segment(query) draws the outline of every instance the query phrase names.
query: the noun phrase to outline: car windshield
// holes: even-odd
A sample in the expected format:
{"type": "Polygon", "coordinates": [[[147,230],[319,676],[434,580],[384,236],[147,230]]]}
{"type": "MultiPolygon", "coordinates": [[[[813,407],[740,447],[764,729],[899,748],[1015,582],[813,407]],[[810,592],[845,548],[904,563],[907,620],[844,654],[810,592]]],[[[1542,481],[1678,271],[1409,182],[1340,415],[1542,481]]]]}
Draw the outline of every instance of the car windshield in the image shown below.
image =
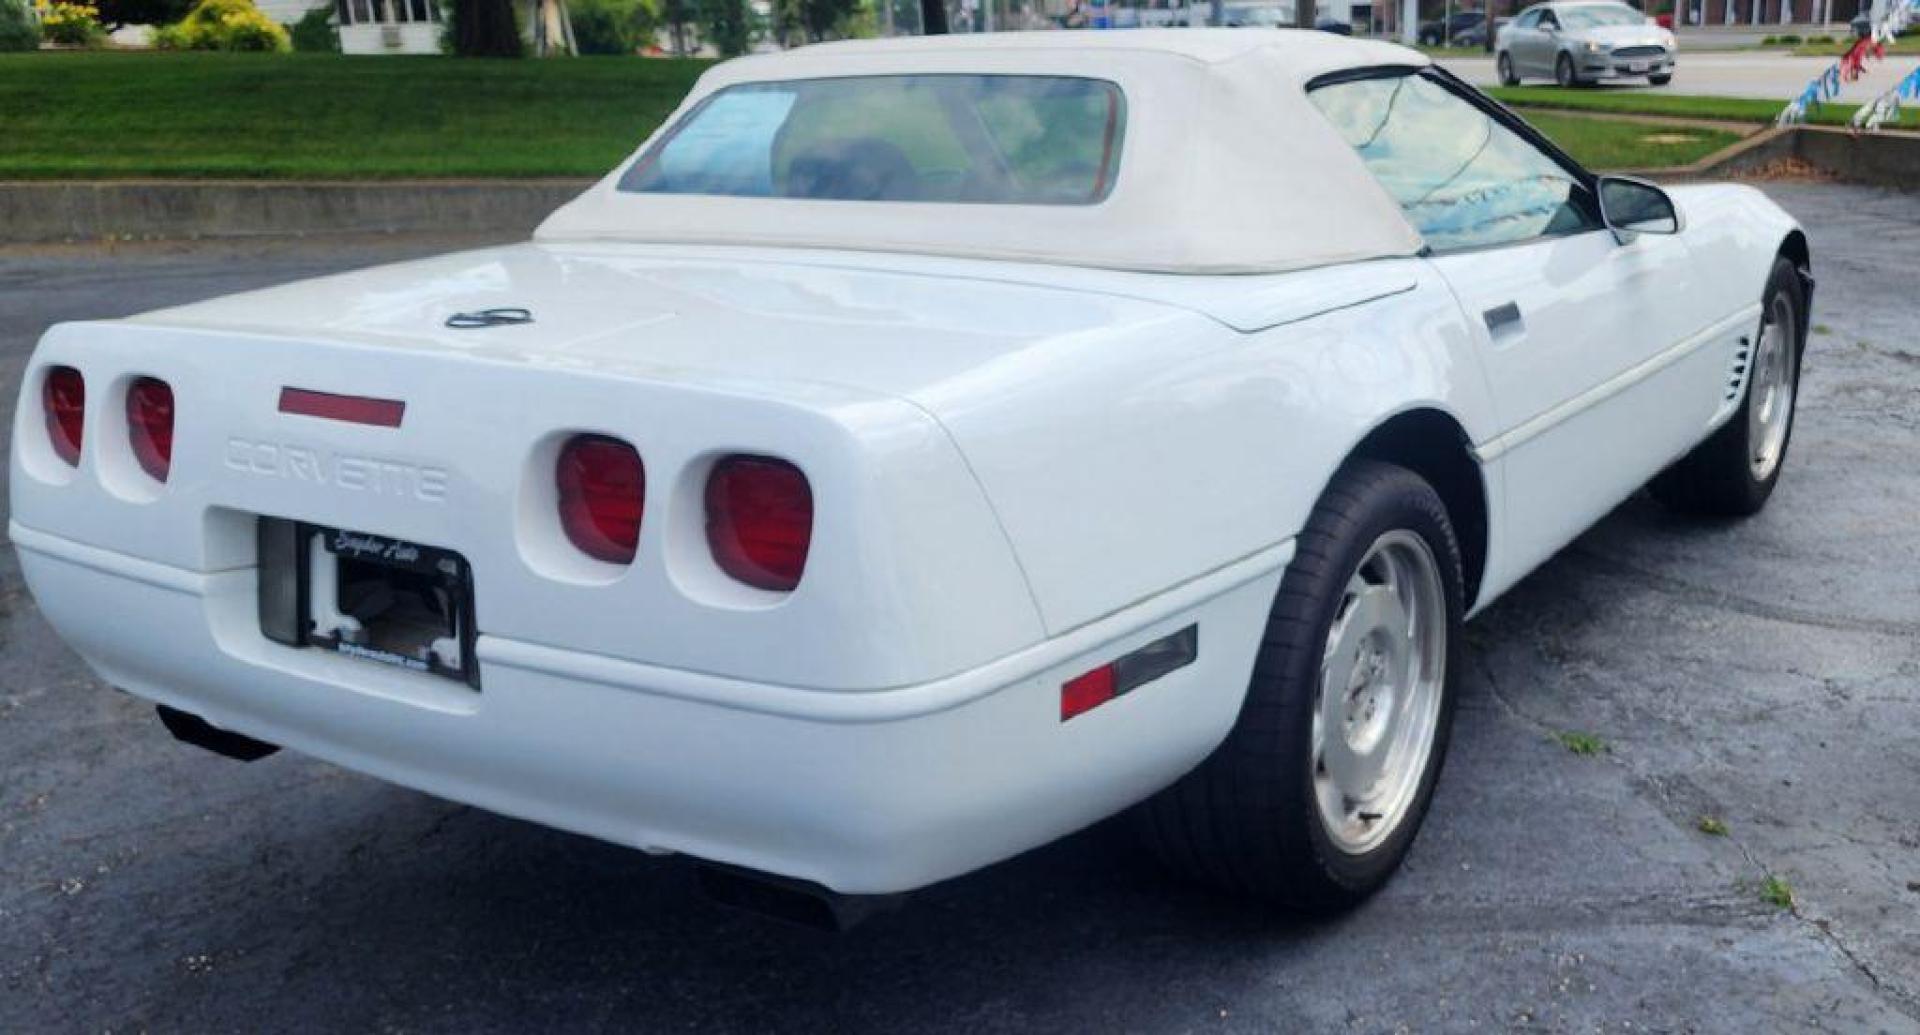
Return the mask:
{"type": "Polygon", "coordinates": [[[1078,77],[926,74],[854,77],[745,84],[722,89],[705,100],[629,168],[618,186],[623,192],[840,200],[1069,205],[1102,201],[1113,185],[1124,132],[1125,107],[1117,85],[1078,77]]]}
{"type": "Polygon", "coordinates": [[[1640,12],[1624,5],[1605,4],[1564,7],[1556,10],[1561,26],[1565,29],[1574,30],[1618,26],[1633,26],[1646,24],[1646,17],[1640,12]]]}

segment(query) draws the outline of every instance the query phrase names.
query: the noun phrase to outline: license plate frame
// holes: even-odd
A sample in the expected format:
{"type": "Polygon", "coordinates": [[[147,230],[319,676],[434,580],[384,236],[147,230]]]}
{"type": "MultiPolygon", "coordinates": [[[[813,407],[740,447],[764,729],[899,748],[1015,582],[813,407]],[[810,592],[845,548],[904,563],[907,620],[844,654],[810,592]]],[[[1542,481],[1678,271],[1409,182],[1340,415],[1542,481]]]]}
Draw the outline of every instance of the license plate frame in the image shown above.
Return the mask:
{"type": "Polygon", "coordinates": [[[261,517],[258,525],[261,573],[260,618],[262,631],[268,638],[293,647],[323,649],[354,660],[444,678],[480,691],[479,668],[474,650],[477,639],[472,566],[455,550],[385,536],[294,520],[261,517]],[[445,608],[446,642],[457,643],[457,659],[444,658],[436,651],[401,653],[350,639],[340,628],[320,629],[327,616],[316,614],[316,586],[333,602],[337,617],[342,573],[351,564],[363,583],[390,571],[415,589],[424,584],[437,589],[436,598],[445,608]],[[331,570],[315,570],[323,557],[331,562],[331,570]]]}

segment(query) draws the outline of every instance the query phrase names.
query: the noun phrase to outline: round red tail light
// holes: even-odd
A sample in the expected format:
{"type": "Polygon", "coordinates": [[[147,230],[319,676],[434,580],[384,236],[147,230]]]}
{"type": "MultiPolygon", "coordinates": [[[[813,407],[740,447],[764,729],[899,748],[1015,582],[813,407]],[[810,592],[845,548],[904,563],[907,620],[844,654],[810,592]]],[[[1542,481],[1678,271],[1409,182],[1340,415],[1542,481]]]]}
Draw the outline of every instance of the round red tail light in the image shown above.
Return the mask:
{"type": "Polygon", "coordinates": [[[132,382],[127,395],[127,418],[132,449],[142,469],[157,481],[166,482],[169,473],[174,426],[174,399],[170,386],[162,380],[151,377],[141,377],[132,382]]]}
{"type": "Polygon", "coordinates": [[[729,456],[715,465],[706,486],[707,532],[710,549],[720,568],[736,580],[761,589],[789,592],[799,583],[809,552],[814,504],[806,474],[784,460],[754,456],[729,456]]]}
{"type": "Polygon", "coordinates": [[[560,452],[556,472],[559,514],[563,529],[572,543],[587,555],[613,564],[629,564],[635,556],[645,498],[645,472],[640,456],[632,445],[615,438],[599,435],[577,435],[567,441],[560,452]]]}
{"type": "Polygon", "coordinates": [[[77,369],[65,366],[49,368],[43,385],[42,398],[46,426],[53,449],[62,460],[72,466],[79,466],[85,411],[85,381],[77,369]]]}

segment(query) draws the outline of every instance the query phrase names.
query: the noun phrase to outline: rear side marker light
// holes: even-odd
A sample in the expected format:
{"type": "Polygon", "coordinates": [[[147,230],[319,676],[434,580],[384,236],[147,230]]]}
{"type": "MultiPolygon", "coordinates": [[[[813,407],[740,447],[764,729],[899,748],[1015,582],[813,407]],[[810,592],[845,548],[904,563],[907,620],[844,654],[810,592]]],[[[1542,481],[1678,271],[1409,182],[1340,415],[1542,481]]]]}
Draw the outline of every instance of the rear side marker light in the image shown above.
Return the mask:
{"type": "Polygon", "coordinates": [[[129,386],[126,402],[130,444],[143,471],[163,484],[168,478],[174,429],[174,399],[170,386],[164,381],[151,377],[140,377],[129,386]]]}
{"type": "Polygon", "coordinates": [[[54,452],[69,466],[79,466],[85,410],[85,380],[77,369],[65,365],[49,368],[43,385],[42,398],[46,426],[54,452]]]}
{"type": "Polygon", "coordinates": [[[617,438],[599,435],[576,435],[561,448],[556,470],[559,515],[564,532],[578,549],[597,560],[623,565],[631,563],[636,553],[645,499],[645,470],[636,448],[617,438]]]}
{"type": "Polygon", "coordinates": [[[277,408],[283,413],[393,428],[401,426],[406,405],[404,401],[335,394],[283,386],[277,408]]]}
{"type": "Polygon", "coordinates": [[[705,494],[708,545],[718,566],[734,579],[760,589],[782,592],[793,591],[802,577],[809,552],[813,518],[813,502],[809,481],[801,470],[787,461],[769,457],[737,455],[719,460],[709,476],[705,494]]]}
{"type": "Polygon", "coordinates": [[[1130,653],[1068,681],[1061,687],[1060,718],[1063,723],[1195,661],[1198,643],[1197,625],[1190,625],[1174,633],[1152,642],[1130,653]]]}

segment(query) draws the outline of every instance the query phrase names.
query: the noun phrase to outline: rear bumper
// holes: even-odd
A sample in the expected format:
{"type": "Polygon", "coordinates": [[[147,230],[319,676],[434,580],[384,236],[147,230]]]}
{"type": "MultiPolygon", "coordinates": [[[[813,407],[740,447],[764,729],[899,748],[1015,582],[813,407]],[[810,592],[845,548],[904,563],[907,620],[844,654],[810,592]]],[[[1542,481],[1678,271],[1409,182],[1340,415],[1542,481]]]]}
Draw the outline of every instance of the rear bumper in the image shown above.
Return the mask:
{"type": "Polygon", "coordinates": [[[160,565],[14,524],[10,530],[39,607],[60,634],[111,684],[225,727],[434,795],[651,851],[676,852],[806,880],[846,893],[893,893],[952,877],[1059,837],[1113,813],[1169,783],[1218,745],[1238,711],[1270,600],[1293,547],[1285,542],[1056,638],[940,680],[897,689],[855,692],[805,690],[698,674],[482,634],[478,643],[482,688],[271,642],[258,633],[254,569],[201,573],[160,565]],[[1059,689],[1064,680],[1189,624],[1200,626],[1199,660],[1071,722],[1059,722],[1059,689]]]}

